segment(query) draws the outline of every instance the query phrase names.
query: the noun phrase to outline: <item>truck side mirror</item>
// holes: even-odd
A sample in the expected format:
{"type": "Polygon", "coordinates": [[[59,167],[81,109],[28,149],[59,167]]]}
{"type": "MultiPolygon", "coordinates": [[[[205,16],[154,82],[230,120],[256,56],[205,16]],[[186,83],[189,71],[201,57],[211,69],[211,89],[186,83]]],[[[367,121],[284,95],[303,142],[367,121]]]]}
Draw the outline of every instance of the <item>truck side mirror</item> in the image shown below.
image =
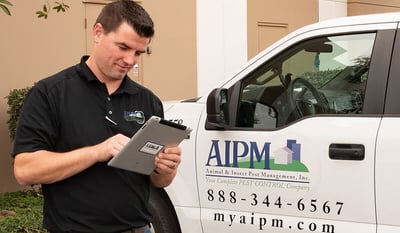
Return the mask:
{"type": "Polygon", "coordinates": [[[228,89],[216,88],[209,95],[207,99],[207,116],[206,129],[221,129],[225,128],[228,124],[229,120],[228,119],[228,89]]]}

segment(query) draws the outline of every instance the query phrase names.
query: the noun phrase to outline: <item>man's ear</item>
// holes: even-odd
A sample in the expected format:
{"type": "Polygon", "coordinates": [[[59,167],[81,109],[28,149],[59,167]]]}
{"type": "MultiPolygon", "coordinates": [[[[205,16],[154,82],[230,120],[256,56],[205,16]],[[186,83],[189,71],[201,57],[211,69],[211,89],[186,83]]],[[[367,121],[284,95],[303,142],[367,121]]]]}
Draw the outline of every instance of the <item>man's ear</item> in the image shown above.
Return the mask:
{"type": "Polygon", "coordinates": [[[104,31],[104,29],[100,23],[96,23],[93,27],[93,40],[95,44],[99,43],[100,40],[102,35],[103,35],[104,31]]]}

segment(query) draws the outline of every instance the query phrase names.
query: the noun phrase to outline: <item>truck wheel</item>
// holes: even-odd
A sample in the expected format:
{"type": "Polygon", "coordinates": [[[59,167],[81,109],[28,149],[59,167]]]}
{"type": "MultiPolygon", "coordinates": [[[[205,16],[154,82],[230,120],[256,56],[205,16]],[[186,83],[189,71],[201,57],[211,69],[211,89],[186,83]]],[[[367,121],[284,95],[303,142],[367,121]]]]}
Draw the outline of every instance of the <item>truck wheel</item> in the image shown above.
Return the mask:
{"type": "Polygon", "coordinates": [[[152,229],[155,233],[181,233],[179,222],[177,218],[175,210],[169,198],[164,189],[151,188],[150,194],[149,205],[149,210],[153,216],[152,229]]]}

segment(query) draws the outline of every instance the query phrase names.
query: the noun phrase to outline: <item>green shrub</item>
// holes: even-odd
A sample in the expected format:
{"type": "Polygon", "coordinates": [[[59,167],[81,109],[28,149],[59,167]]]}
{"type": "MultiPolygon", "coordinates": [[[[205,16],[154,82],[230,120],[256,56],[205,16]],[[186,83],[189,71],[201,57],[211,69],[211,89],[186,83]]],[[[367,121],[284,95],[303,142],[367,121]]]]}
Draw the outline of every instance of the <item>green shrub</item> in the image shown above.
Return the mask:
{"type": "Polygon", "coordinates": [[[0,194],[0,209],[3,213],[7,211],[10,216],[0,216],[0,232],[9,233],[41,233],[48,232],[42,228],[43,215],[43,197],[41,191],[33,189],[32,190],[12,192],[8,193],[0,194]]]}
{"type": "Polygon", "coordinates": [[[12,141],[15,137],[15,133],[18,120],[20,111],[24,101],[26,95],[32,87],[26,87],[24,88],[18,89],[14,89],[10,91],[8,96],[6,97],[8,106],[7,113],[9,115],[9,119],[7,121],[9,132],[9,136],[12,141]]]}

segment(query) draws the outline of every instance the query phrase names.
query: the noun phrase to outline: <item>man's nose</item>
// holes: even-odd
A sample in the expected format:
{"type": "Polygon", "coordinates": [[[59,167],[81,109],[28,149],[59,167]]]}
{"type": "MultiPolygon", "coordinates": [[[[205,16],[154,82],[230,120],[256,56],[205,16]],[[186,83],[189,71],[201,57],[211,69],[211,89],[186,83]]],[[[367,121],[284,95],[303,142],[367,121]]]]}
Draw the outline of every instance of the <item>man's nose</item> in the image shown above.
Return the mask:
{"type": "Polygon", "coordinates": [[[138,63],[139,57],[139,56],[134,55],[136,54],[129,54],[131,53],[127,54],[126,57],[125,55],[123,61],[128,65],[132,67],[133,66],[138,63]]]}

